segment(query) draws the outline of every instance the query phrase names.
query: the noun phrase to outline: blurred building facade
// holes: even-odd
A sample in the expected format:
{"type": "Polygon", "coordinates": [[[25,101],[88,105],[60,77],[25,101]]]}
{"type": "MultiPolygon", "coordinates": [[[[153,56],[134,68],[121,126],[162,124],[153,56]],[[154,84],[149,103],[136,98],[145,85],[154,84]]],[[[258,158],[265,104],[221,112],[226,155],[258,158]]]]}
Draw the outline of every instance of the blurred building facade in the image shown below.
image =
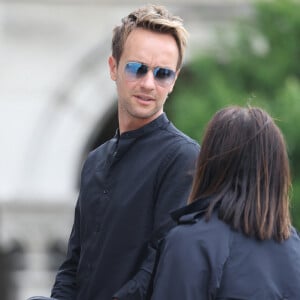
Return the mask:
{"type": "MultiPolygon", "coordinates": [[[[120,19],[136,7],[147,3],[143,1],[118,1],[50,0],[1,0],[0,5],[0,207],[0,291],[2,300],[23,300],[32,295],[49,295],[55,272],[64,252],[71,228],[74,207],[76,202],[81,166],[88,152],[102,142],[116,130],[116,97],[114,83],[110,80],[107,63],[107,59],[110,53],[110,43],[113,27],[119,23],[120,19]]],[[[214,41],[213,34],[216,25],[227,26],[233,18],[249,15],[251,10],[248,1],[186,0],[151,2],[166,5],[173,13],[182,16],[190,33],[190,45],[186,56],[188,60],[198,51],[214,41]]]]}

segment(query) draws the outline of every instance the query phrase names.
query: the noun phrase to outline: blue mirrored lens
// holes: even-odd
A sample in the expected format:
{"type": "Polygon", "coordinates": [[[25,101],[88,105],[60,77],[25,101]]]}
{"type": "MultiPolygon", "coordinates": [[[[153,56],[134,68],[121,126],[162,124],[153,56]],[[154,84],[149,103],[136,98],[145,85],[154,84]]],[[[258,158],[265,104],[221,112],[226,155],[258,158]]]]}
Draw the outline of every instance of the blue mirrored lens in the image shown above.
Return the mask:
{"type": "Polygon", "coordinates": [[[145,75],[148,71],[148,67],[145,65],[141,63],[135,62],[129,62],[131,63],[127,63],[125,68],[126,72],[133,76],[136,76],[136,78],[139,78],[145,75]]]}
{"type": "Polygon", "coordinates": [[[173,79],[175,76],[175,72],[169,69],[165,68],[158,67],[154,69],[154,76],[159,80],[166,80],[173,79]]]}

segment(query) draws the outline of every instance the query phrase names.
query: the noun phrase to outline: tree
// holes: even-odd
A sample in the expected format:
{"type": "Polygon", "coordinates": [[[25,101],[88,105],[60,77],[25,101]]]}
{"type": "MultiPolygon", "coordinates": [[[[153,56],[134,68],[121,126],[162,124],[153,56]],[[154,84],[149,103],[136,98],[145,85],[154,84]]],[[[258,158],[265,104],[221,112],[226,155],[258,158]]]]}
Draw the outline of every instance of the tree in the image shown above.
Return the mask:
{"type": "Polygon", "coordinates": [[[298,122],[300,114],[300,1],[286,0],[274,0],[276,1],[257,2],[254,7],[254,16],[250,19],[238,21],[230,35],[233,39],[228,39],[226,35],[219,36],[218,48],[213,48],[206,54],[197,56],[183,69],[173,93],[167,103],[166,109],[176,125],[192,137],[200,141],[207,122],[218,109],[233,104],[259,106],[267,110],[275,119],[278,126],[282,129],[287,141],[293,180],[293,189],[291,210],[295,226],[300,230],[300,133],[298,122]]]}

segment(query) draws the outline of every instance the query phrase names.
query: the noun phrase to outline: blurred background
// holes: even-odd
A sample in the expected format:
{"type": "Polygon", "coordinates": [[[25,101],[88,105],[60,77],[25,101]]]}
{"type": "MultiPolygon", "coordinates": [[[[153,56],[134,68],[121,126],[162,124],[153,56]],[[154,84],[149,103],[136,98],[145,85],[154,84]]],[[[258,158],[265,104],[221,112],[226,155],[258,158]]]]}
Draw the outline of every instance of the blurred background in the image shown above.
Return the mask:
{"type": "MultiPolygon", "coordinates": [[[[64,256],[73,218],[73,212],[77,197],[81,166],[88,152],[112,136],[117,128],[115,87],[109,76],[107,63],[113,26],[120,24],[120,19],[138,6],[147,4],[143,1],[59,0],[1,0],[0,5],[0,237],[0,300],[23,300],[32,295],[49,295],[56,271],[64,256]]],[[[238,104],[264,107],[273,117],[286,136],[292,169],[293,183],[291,210],[295,226],[300,230],[300,128],[300,4],[298,0],[249,1],[243,0],[172,0],[151,2],[167,6],[171,12],[182,17],[190,34],[190,41],[184,66],[174,91],[167,101],[166,110],[170,119],[182,130],[200,142],[206,124],[216,110],[228,105],[238,104]]]]}

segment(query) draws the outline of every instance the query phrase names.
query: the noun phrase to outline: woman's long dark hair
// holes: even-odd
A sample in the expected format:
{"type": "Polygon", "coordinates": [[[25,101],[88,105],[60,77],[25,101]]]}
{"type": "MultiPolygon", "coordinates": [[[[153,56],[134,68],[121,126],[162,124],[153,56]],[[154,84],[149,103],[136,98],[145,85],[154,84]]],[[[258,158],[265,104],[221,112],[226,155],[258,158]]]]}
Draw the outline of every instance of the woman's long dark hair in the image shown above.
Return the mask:
{"type": "Polygon", "coordinates": [[[264,110],[254,107],[244,108],[235,106],[223,109],[217,112],[209,123],[204,136],[198,161],[189,203],[193,202],[197,199],[205,197],[212,197],[206,216],[208,220],[214,208],[218,205],[219,218],[230,225],[235,229],[241,231],[246,235],[255,237],[261,240],[270,239],[281,241],[289,238],[291,223],[289,209],[289,192],[291,183],[288,156],[283,135],[272,119],[264,110]]]}

